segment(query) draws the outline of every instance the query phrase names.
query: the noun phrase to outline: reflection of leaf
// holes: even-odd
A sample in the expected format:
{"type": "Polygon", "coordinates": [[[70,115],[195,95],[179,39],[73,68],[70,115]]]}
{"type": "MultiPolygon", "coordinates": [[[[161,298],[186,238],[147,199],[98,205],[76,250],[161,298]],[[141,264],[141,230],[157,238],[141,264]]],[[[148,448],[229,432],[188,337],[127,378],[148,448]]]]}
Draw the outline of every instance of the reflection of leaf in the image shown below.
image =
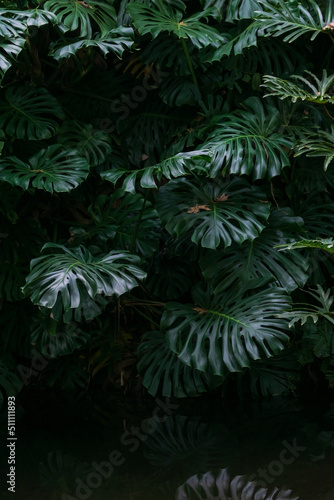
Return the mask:
{"type": "Polygon", "coordinates": [[[153,465],[172,468],[175,473],[193,473],[199,470],[204,471],[208,468],[216,466],[217,463],[223,464],[231,461],[232,458],[236,458],[238,452],[236,439],[230,433],[224,425],[208,424],[195,417],[189,417],[177,415],[168,418],[162,423],[157,424],[157,428],[148,438],[145,442],[144,455],[150,462],[153,465]]]}
{"type": "Polygon", "coordinates": [[[290,490],[274,488],[270,490],[261,486],[262,482],[251,481],[247,480],[247,476],[235,476],[232,480],[226,469],[222,469],[216,474],[209,472],[202,474],[198,474],[189,478],[186,483],[179,487],[176,493],[176,500],[298,500],[299,498],[290,490]]]}

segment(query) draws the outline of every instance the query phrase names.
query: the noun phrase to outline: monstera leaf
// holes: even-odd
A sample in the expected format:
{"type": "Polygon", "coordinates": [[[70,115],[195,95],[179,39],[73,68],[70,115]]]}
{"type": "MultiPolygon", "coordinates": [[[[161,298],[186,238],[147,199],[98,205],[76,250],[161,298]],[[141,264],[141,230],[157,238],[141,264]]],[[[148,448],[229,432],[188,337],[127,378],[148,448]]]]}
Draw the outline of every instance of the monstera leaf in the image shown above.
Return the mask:
{"type": "Polygon", "coordinates": [[[105,56],[111,52],[121,59],[125,49],[130,50],[133,45],[133,39],[134,31],[130,28],[121,26],[112,30],[106,35],[102,37],[99,35],[95,36],[94,39],[88,39],[76,41],[71,43],[71,40],[61,40],[53,46],[50,52],[51,56],[58,61],[71,56],[75,56],[78,51],[86,48],[93,47],[100,50],[103,54],[105,56]]]}
{"type": "Polygon", "coordinates": [[[183,14],[179,11],[175,11],[162,0],[155,0],[155,7],[153,8],[139,3],[133,2],[128,5],[127,10],[131,16],[134,25],[142,35],[150,33],[154,39],[162,32],[165,31],[172,33],[181,39],[187,39],[198,48],[202,48],[207,46],[224,40],[217,30],[200,21],[200,19],[209,15],[215,11],[211,9],[193,14],[190,18],[183,19],[183,14]]]}
{"type": "Polygon", "coordinates": [[[0,8],[0,37],[3,37],[5,39],[13,39],[18,37],[22,37],[26,32],[26,27],[24,23],[20,20],[15,18],[11,15],[12,11],[6,9],[0,8]]]}
{"type": "Polygon", "coordinates": [[[72,228],[71,230],[75,241],[85,240],[96,237],[103,241],[114,240],[113,247],[117,248],[130,250],[133,244],[135,252],[143,255],[149,257],[157,250],[159,242],[158,235],[160,224],[157,213],[152,207],[151,203],[146,200],[139,194],[125,193],[123,190],[119,189],[109,196],[105,195],[100,195],[96,200],[88,209],[92,219],[92,223],[88,227],[72,228]]]}
{"type": "Polygon", "coordinates": [[[120,296],[138,285],[138,280],[143,279],[146,275],[137,265],[140,261],[139,257],[125,252],[112,251],[103,256],[95,257],[84,247],[79,247],[71,250],[62,245],[47,243],[42,249],[50,249],[54,252],[32,260],[30,273],[26,279],[26,284],[23,290],[26,295],[30,295],[31,301],[35,304],[49,308],[53,308],[59,300],[62,307],[65,312],[71,309],[84,308],[86,300],[96,301],[99,296],[120,296]]]}
{"type": "Polygon", "coordinates": [[[264,108],[260,100],[253,96],[243,103],[244,110],[220,116],[215,117],[211,125],[213,130],[207,142],[200,147],[215,151],[210,170],[213,176],[218,174],[222,166],[232,174],[245,174],[252,175],[254,180],[264,178],[266,175],[269,179],[280,174],[283,167],[290,164],[286,150],[292,148],[293,142],[290,138],[284,137],[279,130],[281,123],[279,110],[271,106],[264,108]]]}
{"type": "Polygon", "coordinates": [[[66,121],[57,135],[57,141],[61,144],[68,148],[75,149],[79,155],[85,158],[88,164],[92,167],[99,165],[105,161],[112,149],[110,136],[103,131],[94,129],[91,124],[86,124],[75,121],[66,121]]]}
{"type": "Polygon", "coordinates": [[[9,39],[1,40],[0,45],[0,83],[3,78],[5,74],[13,64],[18,55],[20,54],[25,44],[26,40],[23,38],[15,38],[11,40],[9,39]]]}
{"type": "Polygon", "coordinates": [[[235,178],[230,182],[220,185],[219,181],[210,181],[204,180],[200,186],[197,182],[183,179],[173,180],[159,190],[156,206],[161,219],[169,233],[179,236],[187,233],[191,234],[191,240],[202,247],[215,249],[221,244],[225,247],[230,246],[233,241],[239,244],[246,240],[254,240],[264,228],[263,222],[269,217],[270,205],[265,199],[262,191],[255,186],[251,186],[243,179],[235,178]]]}
{"type": "Polygon", "coordinates": [[[95,22],[98,27],[102,36],[106,35],[110,31],[117,26],[117,15],[115,9],[110,4],[94,0],[83,1],[75,0],[49,0],[44,5],[44,10],[48,11],[56,15],[59,23],[63,24],[65,30],[73,31],[79,29],[79,36],[82,38],[92,38],[93,32],[93,26],[95,22]]]}
{"type": "Polygon", "coordinates": [[[226,369],[231,372],[241,371],[245,367],[249,367],[251,360],[261,359],[270,357],[282,350],[288,337],[284,332],[288,327],[288,321],[284,318],[277,319],[277,315],[290,309],[290,299],[284,290],[276,288],[271,288],[250,294],[241,290],[237,294],[235,290],[227,291],[223,295],[213,296],[203,287],[198,286],[194,289],[193,296],[195,304],[167,303],[161,320],[161,329],[166,332],[167,346],[178,355],[179,359],[187,365],[202,371],[224,376],[226,369]]]}
{"type": "Polygon", "coordinates": [[[142,383],[154,398],[158,392],[167,397],[194,397],[217,387],[223,383],[224,378],[201,372],[190,367],[181,362],[175,353],[168,348],[165,337],[160,331],[150,332],[145,334],[138,349],[138,360],[137,368],[142,377],[142,383]]]}
{"type": "Polygon", "coordinates": [[[129,192],[134,193],[136,189],[135,185],[137,180],[140,179],[140,185],[145,188],[157,188],[155,177],[159,182],[163,176],[170,179],[182,176],[188,174],[194,170],[201,172],[205,170],[204,168],[205,162],[211,161],[210,150],[194,150],[196,151],[178,153],[163,160],[156,165],[132,171],[122,168],[114,168],[101,173],[101,177],[115,184],[120,178],[125,177],[121,188],[129,192]]]}
{"type": "Polygon", "coordinates": [[[249,481],[247,476],[236,476],[231,479],[227,469],[221,469],[218,473],[208,472],[204,474],[198,474],[191,477],[181,486],[177,490],[175,499],[178,500],[298,500],[299,498],[290,490],[274,488],[270,490],[261,486],[264,482],[249,481]]]}
{"type": "Polygon", "coordinates": [[[20,139],[37,140],[46,139],[54,135],[59,127],[56,118],[60,119],[64,117],[63,112],[57,101],[46,89],[42,88],[34,89],[30,87],[21,86],[19,87],[11,87],[6,91],[5,98],[0,100],[0,127],[10,136],[20,139]]]}
{"type": "Polygon", "coordinates": [[[0,162],[0,179],[8,182],[13,185],[19,186],[25,190],[32,186],[38,189],[44,189],[49,192],[66,192],[71,190],[78,186],[87,176],[89,172],[89,166],[85,159],[78,155],[77,150],[66,150],[60,145],[54,145],[40,151],[29,159],[29,163],[20,160],[16,157],[8,157],[0,162]]]}
{"type": "Polygon", "coordinates": [[[269,220],[269,224],[255,240],[245,242],[240,246],[233,245],[227,249],[211,252],[201,258],[200,263],[204,277],[208,280],[217,294],[239,282],[241,286],[245,285],[255,279],[264,279],[269,277],[283,288],[289,291],[304,286],[308,278],[307,271],[310,263],[302,256],[292,254],[288,256],[279,251],[279,245],[291,245],[295,238],[295,232],[301,232],[302,218],[294,217],[286,208],[284,211],[274,210],[269,220]]]}

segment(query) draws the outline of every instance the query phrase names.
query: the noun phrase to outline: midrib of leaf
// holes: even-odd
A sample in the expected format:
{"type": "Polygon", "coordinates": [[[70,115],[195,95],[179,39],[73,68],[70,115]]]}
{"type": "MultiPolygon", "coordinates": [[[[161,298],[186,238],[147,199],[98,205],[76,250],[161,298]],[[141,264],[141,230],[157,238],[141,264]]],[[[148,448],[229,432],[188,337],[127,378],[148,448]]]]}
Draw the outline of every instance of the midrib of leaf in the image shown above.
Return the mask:
{"type": "Polygon", "coordinates": [[[216,316],[223,317],[234,322],[243,326],[246,328],[250,329],[254,330],[253,329],[251,326],[244,323],[238,320],[237,319],[217,311],[211,310],[210,309],[206,311],[206,312],[216,316]]]}

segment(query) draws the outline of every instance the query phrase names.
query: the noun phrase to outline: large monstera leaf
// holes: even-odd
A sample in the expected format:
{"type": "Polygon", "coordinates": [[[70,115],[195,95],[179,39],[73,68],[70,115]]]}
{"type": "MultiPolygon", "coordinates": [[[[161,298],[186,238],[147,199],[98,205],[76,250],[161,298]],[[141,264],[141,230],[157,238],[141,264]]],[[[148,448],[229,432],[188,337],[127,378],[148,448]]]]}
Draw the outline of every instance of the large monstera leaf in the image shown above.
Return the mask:
{"type": "Polygon", "coordinates": [[[222,166],[232,174],[245,174],[252,175],[254,180],[266,177],[271,178],[280,174],[283,167],[290,164],[287,152],[293,145],[291,138],[284,137],[279,130],[281,123],[279,110],[272,106],[268,106],[266,110],[259,99],[255,97],[251,97],[243,103],[244,110],[215,117],[212,123],[212,134],[202,147],[207,148],[214,151],[214,157],[210,169],[213,175],[217,175],[220,171],[222,166]]]}
{"type": "Polygon", "coordinates": [[[65,30],[73,31],[79,29],[79,36],[82,38],[92,38],[93,32],[93,24],[96,23],[102,36],[106,35],[110,31],[117,26],[117,15],[115,9],[110,4],[94,0],[83,1],[75,0],[49,0],[44,5],[44,9],[51,12],[57,16],[58,22],[62,24],[65,30]]]}
{"type": "Polygon", "coordinates": [[[177,489],[175,500],[297,500],[300,498],[290,490],[274,488],[272,489],[264,488],[262,480],[258,482],[248,480],[247,476],[236,476],[232,479],[226,469],[222,469],[216,473],[212,472],[208,472],[204,474],[198,474],[191,477],[182,485],[177,489]]]}
{"type": "Polygon", "coordinates": [[[145,334],[138,349],[138,356],[139,360],[137,366],[139,372],[142,376],[142,383],[154,398],[158,392],[167,397],[194,397],[217,387],[223,383],[225,378],[201,372],[185,365],[167,345],[165,337],[161,332],[156,331],[145,334]]]}
{"type": "Polygon", "coordinates": [[[47,139],[54,135],[58,131],[59,125],[56,119],[62,119],[64,116],[62,109],[55,98],[44,88],[34,89],[30,87],[20,86],[22,87],[11,87],[6,91],[5,98],[0,100],[0,127],[4,130],[7,135],[20,139],[36,140],[47,139]]]}
{"type": "Polygon", "coordinates": [[[283,318],[277,318],[278,314],[290,310],[290,299],[285,291],[275,287],[251,293],[228,291],[221,295],[211,296],[207,289],[199,286],[194,289],[193,296],[195,304],[167,303],[161,320],[161,329],[166,332],[166,338],[169,348],[174,351],[185,364],[201,371],[208,372],[223,376],[227,370],[231,372],[241,371],[245,367],[249,367],[251,360],[261,359],[270,357],[282,350],[289,338],[284,332],[288,327],[288,321],[283,318]]]}
{"type": "Polygon", "coordinates": [[[32,260],[30,272],[26,279],[26,284],[23,289],[24,295],[29,295],[33,303],[43,307],[59,309],[66,312],[72,309],[83,309],[86,302],[91,308],[91,301],[96,302],[100,296],[105,297],[113,296],[117,297],[127,292],[138,285],[138,280],[142,279],[147,275],[137,265],[140,261],[139,257],[125,252],[112,251],[105,255],[95,257],[84,247],[69,249],[62,245],[47,243],[42,249],[50,249],[54,251],[32,260]]]}
{"type": "Polygon", "coordinates": [[[174,11],[171,7],[161,0],[155,0],[155,7],[153,8],[139,3],[133,2],[129,5],[127,9],[132,18],[134,26],[138,29],[139,33],[143,35],[150,33],[154,39],[162,32],[165,31],[172,33],[181,39],[187,39],[193,43],[197,48],[202,48],[215,43],[225,41],[217,30],[200,21],[200,19],[213,13],[212,9],[194,14],[188,18],[184,19],[181,11],[174,11]]]}
{"type": "Polygon", "coordinates": [[[8,182],[14,186],[19,186],[26,191],[31,186],[40,189],[44,189],[49,192],[67,192],[78,186],[87,176],[89,172],[89,166],[87,162],[83,157],[79,156],[76,150],[66,150],[60,145],[54,145],[40,151],[29,159],[28,163],[18,159],[17,157],[8,157],[0,162],[0,179],[8,182]]]}
{"type": "Polygon", "coordinates": [[[246,240],[254,240],[265,227],[263,223],[269,216],[270,205],[265,199],[263,192],[255,186],[250,186],[246,180],[235,178],[230,182],[222,184],[218,181],[213,181],[204,180],[201,186],[193,181],[183,178],[171,181],[159,190],[157,201],[157,209],[163,223],[170,234],[180,236],[187,233],[191,234],[191,241],[204,247],[214,249],[221,244],[225,247],[230,246],[233,241],[239,244],[246,240]]]}
{"type": "Polygon", "coordinates": [[[307,272],[309,265],[308,260],[300,255],[292,254],[288,256],[278,250],[275,246],[289,244],[295,241],[295,233],[301,233],[303,222],[300,217],[294,217],[287,207],[284,211],[275,209],[269,219],[269,224],[255,240],[245,242],[240,246],[234,245],[226,249],[208,253],[200,259],[200,263],[204,277],[208,280],[217,294],[239,282],[241,286],[245,285],[255,279],[263,279],[270,278],[282,287],[289,291],[305,286],[308,276],[307,272]]]}

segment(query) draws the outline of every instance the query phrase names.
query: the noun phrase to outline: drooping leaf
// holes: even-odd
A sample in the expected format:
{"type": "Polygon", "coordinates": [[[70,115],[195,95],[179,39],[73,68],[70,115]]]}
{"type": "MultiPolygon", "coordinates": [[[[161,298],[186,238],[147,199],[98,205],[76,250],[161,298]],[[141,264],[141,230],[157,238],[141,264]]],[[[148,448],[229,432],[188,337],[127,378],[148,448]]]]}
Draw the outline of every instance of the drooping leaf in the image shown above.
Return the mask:
{"type": "Polygon", "coordinates": [[[323,131],[319,131],[317,135],[311,136],[306,139],[298,144],[297,149],[295,155],[296,157],[302,154],[306,154],[307,157],[324,157],[324,169],[326,172],[330,164],[334,159],[334,128],[332,125],[331,129],[331,133],[323,131]]]}
{"type": "Polygon", "coordinates": [[[28,163],[22,161],[15,157],[8,157],[0,161],[0,179],[8,182],[13,185],[19,186],[26,191],[31,186],[39,189],[44,189],[49,192],[66,192],[71,190],[78,186],[87,176],[89,171],[89,165],[83,157],[78,155],[77,150],[66,150],[60,145],[54,145],[42,150],[30,158],[28,163]]]}
{"type": "Polygon", "coordinates": [[[62,245],[48,243],[42,248],[54,250],[52,252],[32,260],[30,272],[26,279],[26,284],[23,289],[24,295],[30,295],[31,301],[35,304],[49,308],[53,308],[59,298],[62,307],[65,312],[71,309],[83,308],[85,304],[85,298],[94,302],[99,295],[106,297],[113,296],[117,297],[125,293],[138,285],[138,280],[142,279],[147,275],[138,266],[140,258],[125,252],[112,251],[100,257],[95,257],[84,247],[69,249],[62,245]]]}
{"type": "Polygon", "coordinates": [[[102,36],[106,35],[110,31],[117,26],[117,15],[113,6],[107,3],[94,0],[81,1],[79,0],[48,0],[44,5],[44,10],[48,11],[56,15],[59,23],[63,24],[66,30],[73,31],[79,29],[79,36],[82,38],[92,38],[93,32],[93,23],[96,23],[102,36]]]}
{"type": "Polygon", "coordinates": [[[165,337],[160,331],[150,332],[145,334],[138,349],[138,356],[139,360],[137,366],[139,372],[142,376],[142,383],[147,388],[149,393],[154,397],[159,393],[166,397],[194,397],[199,395],[222,384],[225,378],[201,372],[190,367],[181,362],[175,353],[168,348],[165,337]]]}
{"type": "Polygon", "coordinates": [[[307,70],[303,71],[309,75],[308,79],[300,75],[291,75],[290,78],[296,79],[296,83],[270,75],[264,75],[263,78],[264,83],[263,86],[270,91],[264,96],[277,96],[281,99],[289,98],[292,102],[296,102],[299,99],[322,104],[330,103],[334,103],[334,99],[332,96],[332,92],[334,85],[334,74],[327,76],[327,70],[324,69],[321,80],[311,72],[307,70]]]}
{"type": "Polygon", "coordinates": [[[133,45],[133,32],[132,28],[122,27],[123,26],[110,30],[107,34],[102,37],[99,34],[92,39],[79,40],[72,43],[70,39],[61,40],[53,46],[50,51],[51,56],[58,61],[69,58],[71,56],[75,56],[80,50],[92,47],[100,50],[105,57],[110,53],[114,54],[119,58],[121,58],[125,50],[130,50],[133,45]]]}
{"type": "Polygon", "coordinates": [[[332,237],[325,239],[309,240],[305,239],[285,244],[276,245],[279,251],[299,249],[300,248],[316,248],[330,253],[334,253],[334,240],[332,237]]]}
{"type": "Polygon", "coordinates": [[[205,162],[211,161],[210,151],[204,149],[196,151],[178,153],[170,157],[163,160],[156,165],[136,170],[129,170],[122,168],[114,168],[101,173],[101,177],[111,182],[115,183],[124,176],[125,177],[122,185],[122,189],[128,192],[135,193],[136,189],[136,182],[138,178],[141,186],[145,188],[157,188],[156,179],[160,181],[163,176],[169,179],[171,179],[185,175],[194,170],[205,172],[205,162]]]}
{"type": "Polygon", "coordinates": [[[24,38],[15,38],[11,40],[9,39],[5,39],[0,41],[0,84],[6,72],[11,68],[17,57],[21,52],[26,42],[24,38]]]}
{"type": "Polygon", "coordinates": [[[255,279],[263,279],[270,278],[288,291],[304,286],[308,278],[307,271],[310,263],[300,255],[285,256],[277,248],[281,242],[290,242],[294,240],[296,231],[301,232],[303,222],[301,218],[293,216],[287,209],[283,211],[274,210],[268,221],[268,225],[255,240],[245,242],[240,246],[234,245],[226,249],[209,253],[199,260],[204,277],[209,281],[217,294],[239,282],[243,286],[255,279]]]}
{"type": "Polygon", "coordinates": [[[233,241],[239,244],[246,240],[252,240],[258,236],[264,228],[263,222],[269,217],[270,205],[265,199],[261,190],[254,186],[250,186],[244,179],[235,178],[230,182],[221,185],[218,181],[204,181],[200,184],[183,178],[171,181],[160,189],[157,198],[157,209],[163,223],[170,234],[179,236],[188,233],[191,240],[202,247],[216,249],[221,243],[226,247],[231,245],[233,241]]]}
{"type": "Polygon", "coordinates": [[[34,89],[27,86],[9,87],[5,95],[5,99],[0,99],[0,127],[10,136],[20,139],[37,140],[46,139],[54,135],[57,131],[59,127],[58,123],[56,119],[61,119],[65,116],[58,102],[46,89],[42,88],[34,89]]]}
{"type": "Polygon", "coordinates": [[[266,33],[272,36],[284,36],[284,41],[290,43],[305,34],[310,35],[313,41],[320,33],[324,33],[327,25],[331,24],[333,17],[333,6],[331,2],[327,2],[325,14],[323,14],[318,4],[313,0],[308,0],[304,2],[287,2],[283,0],[258,0],[262,7],[261,11],[256,13],[256,17],[260,20],[266,33]]]}
{"type": "Polygon", "coordinates": [[[208,291],[197,286],[193,294],[194,304],[167,303],[165,307],[161,322],[161,329],[166,332],[166,338],[169,348],[177,354],[181,361],[187,365],[202,371],[222,376],[228,371],[234,372],[250,366],[250,361],[273,356],[282,350],[288,337],[284,331],[288,326],[287,320],[283,318],[278,319],[276,315],[290,309],[290,300],[284,289],[272,288],[254,292],[249,295],[240,290],[238,294],[234,289],[212,297],[208,291]]]}

